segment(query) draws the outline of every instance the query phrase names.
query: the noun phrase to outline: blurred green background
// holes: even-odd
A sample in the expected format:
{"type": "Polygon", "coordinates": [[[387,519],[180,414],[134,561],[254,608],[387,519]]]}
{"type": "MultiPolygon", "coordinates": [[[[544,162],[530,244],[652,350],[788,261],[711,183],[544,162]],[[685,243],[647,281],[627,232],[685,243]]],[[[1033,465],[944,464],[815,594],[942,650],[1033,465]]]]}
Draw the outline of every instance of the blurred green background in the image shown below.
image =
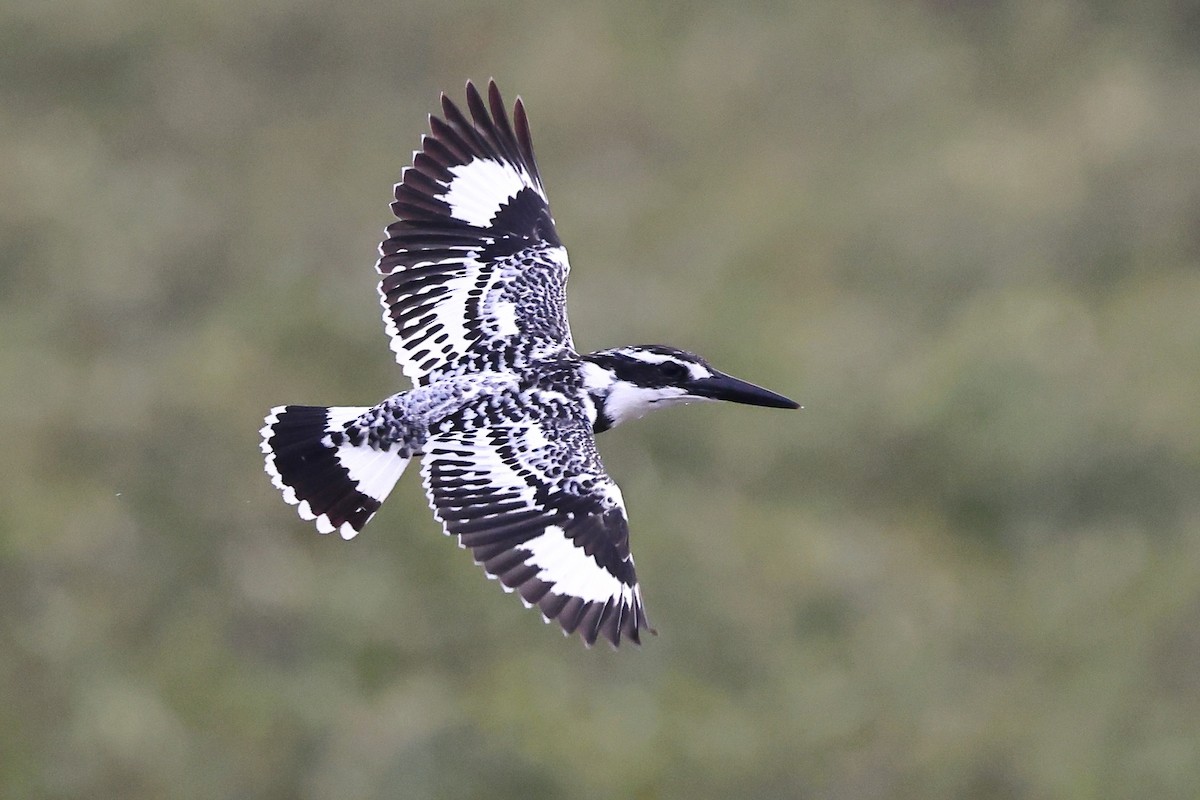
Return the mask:
{"type": "Polygon", "coordinates": [[[6,476],[0,489],[0,795],[9,798],[796,798],[1195,798],[1200,770],[1200,2],[1018,1],[607,4],[234,0],[9,0],[0,7],[0,420],[6,476]],[[281,403],[370,404],[403,387],[380,326],[373,264],[392,189],[443,89],[461,99],[464,80],[492,77],[528,103],[543,176],[572,259],[571,322],[581,348],[659,341],[700,351],[725,370],[798,398],[804,412],[704,406],[655,416],[600,438],[605,461],[625,492],[649,614],[661,633],[639,649],[584,648],[499,591],[434,524],[413,473],[359,540],[322,538],[283,503],[262,472],[257,430],[268,407],[281,403]]]}

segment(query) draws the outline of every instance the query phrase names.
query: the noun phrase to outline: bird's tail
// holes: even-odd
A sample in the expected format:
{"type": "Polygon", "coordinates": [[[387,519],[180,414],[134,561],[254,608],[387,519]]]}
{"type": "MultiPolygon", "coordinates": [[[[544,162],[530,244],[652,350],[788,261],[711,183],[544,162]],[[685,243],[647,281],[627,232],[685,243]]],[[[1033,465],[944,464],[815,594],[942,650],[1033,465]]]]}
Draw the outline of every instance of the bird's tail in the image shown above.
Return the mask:
{"type": "Polygon", "coordinates": [[[260,432],[266,471],[287,502],[297,506],[301,518],[315,521],[320,533],[339,532],[344,539],[350,539],[360,532],[392,490],[411,458],[401,456],[396,447],[378,449],[360,437],[356,446],[346,434],[345,425],[371,409],[363,407],[321,407],[288,405],[273,408],[260,432]]]}

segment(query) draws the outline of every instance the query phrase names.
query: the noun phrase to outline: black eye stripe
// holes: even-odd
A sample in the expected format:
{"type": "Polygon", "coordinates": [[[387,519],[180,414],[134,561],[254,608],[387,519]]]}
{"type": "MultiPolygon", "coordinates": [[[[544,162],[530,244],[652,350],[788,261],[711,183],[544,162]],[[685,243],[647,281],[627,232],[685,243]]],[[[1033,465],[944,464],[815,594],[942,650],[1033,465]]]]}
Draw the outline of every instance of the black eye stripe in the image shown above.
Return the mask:
{"type": "Polygon", "coordinates": [[[678,380],[690,378],[690,371],[685,365],[674,362],[663,362],[661,369],[662,373],[670,378],[678,380]]]}
{"type": "Polygon", "coordinates": [[[659,388],[683,384],[693,379],[693,364],[706,369],[706,363],[700,358],[689,353],[661,346],[642,346],[589,355],[588,359],[612,373],[616,379],[647,388],[659,388]]]}

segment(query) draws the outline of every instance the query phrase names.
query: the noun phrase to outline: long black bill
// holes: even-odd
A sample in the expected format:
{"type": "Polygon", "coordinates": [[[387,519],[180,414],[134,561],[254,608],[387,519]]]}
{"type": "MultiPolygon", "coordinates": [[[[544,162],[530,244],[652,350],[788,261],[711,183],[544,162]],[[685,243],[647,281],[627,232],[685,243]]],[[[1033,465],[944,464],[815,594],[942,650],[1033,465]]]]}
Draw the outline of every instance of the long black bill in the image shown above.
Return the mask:
{"type": "Polygon", "coordinates": [[[689,393],[706,398],[765,407],[795,409],[801,407],[795,401],[766,389],[730,376],[719,373],[713,377],[692,381],[688,387],[689,393]]]}

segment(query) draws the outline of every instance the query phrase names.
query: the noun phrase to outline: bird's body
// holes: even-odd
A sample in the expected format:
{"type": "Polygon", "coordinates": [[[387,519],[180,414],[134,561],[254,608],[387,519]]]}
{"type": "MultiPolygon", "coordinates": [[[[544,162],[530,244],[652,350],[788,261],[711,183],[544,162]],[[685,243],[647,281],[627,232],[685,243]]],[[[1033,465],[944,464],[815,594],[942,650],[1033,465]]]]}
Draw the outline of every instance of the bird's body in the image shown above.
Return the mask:
{"type": "Polygon", "coordinates": [[[471,122],[443,95],[444,120],[431,116],[431,132],[396,188],[395,221],[379,251],[385,326],[400,364],[415,386],[372,407],[281,406],[273,410],[262,430],[266,469],[286,499],[323,532],[339,531],[347,540],[357,534],[381,505],[412,458],[421,458],[424,483],[435,515],[488,572],[570,633],[577,630],[589,645],[602,635],[616,646],[623,636],[635,642],[648,626],[628,542],[628,525],[620,490],[606,473],[595,448],[594,434],[662,406],[711,399],[793,408],[793,401],[716,371],[697,355],[659,345],[634,346],[581,355],[575,350],[566,320],[565,285],[570,262],[556,232],[534,159],[523,105],[517,100],[514,131],[493,82],[486,103],[470,83],[467,92],[471,122]]]}

